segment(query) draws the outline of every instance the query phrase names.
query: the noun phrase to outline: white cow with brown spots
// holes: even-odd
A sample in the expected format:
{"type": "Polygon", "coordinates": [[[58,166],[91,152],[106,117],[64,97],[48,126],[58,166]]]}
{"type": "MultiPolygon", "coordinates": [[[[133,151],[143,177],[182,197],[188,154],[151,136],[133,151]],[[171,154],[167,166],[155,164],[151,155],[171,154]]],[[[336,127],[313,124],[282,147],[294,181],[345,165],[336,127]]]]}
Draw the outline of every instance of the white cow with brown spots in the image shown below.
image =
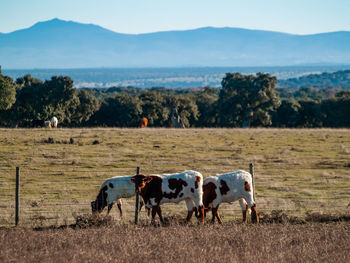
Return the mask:
{"type": "Polygon", "coordinates": [[[203,202],[205,209],[205,211],[212,210],[212,223],[214,223],[216,217],[221,225],[222,223],[218,209],[221,203],[225,202],[230,203],[239,200],[243,215],[243,222],[247,224],[247,217],[248,211],[251,207],[251,218],[253,223],[258,223],[259,221],[254,198],[254,188],[252,184],[252,175],[246,171],[240,170],[240,171],[217,175],[208,177],[204,179],[203,186],[203,202]]]}
{"type": "MultiPolygon", "coordinates": [[[[113,206],[115,199],[120,213],[120,218],[123,215],[122,210],[122,203],[121,198],[129,198],[135,196],[135,187],[131,180],[132,176],[117,176],[108,179],[104,181],[101,185],[99,193],[97,196],[95,201],[91,202],[92,213],[98,212],[100,213],[107,205],[108,209],[107,214],[108,215],[110,211],[113,206]]],[[[141,203],[140,210],[143,204],[141,203]]]]}
{"type": "Polygon", "coordinates": [[[201,173],[194,171],[185,171],[185,172],[174,174],[152,175],[136,175],[130,179],[135,185],[135,191],[139,193],[142,196],[147,208],[152,208],[152,223],[154,223],[155,215],[158,214],[161,222],[164,223],[163,217],[162,217],[160,205],[164,203],[178,203],[185,200],[188,212],[186,221],[190,220],[194,211],[199,211],[203,224],[204,222],[204,211],[202,197],[203,199],[203,177],[201,173]]]}

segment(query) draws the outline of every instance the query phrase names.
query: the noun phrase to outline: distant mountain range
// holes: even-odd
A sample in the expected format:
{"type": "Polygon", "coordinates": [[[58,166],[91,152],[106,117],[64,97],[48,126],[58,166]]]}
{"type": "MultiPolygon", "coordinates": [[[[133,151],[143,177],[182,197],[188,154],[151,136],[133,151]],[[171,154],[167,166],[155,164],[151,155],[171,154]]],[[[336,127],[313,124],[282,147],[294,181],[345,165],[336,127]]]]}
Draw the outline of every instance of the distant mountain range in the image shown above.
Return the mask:
{"type": "Polygon", "coordinates": [[[350,64],[350,32],[345,31],[308,35],[296,35],[276,32],[235,28],[216,28],[210,27],[180,31],[171,31],[141,34],[122,34],[111,31],[96,25],[54,19],[49,21],[36,23],[32,27],[4,34],[0,32],[0,64],[4,69],[43,68],[85,68],[108,67],[166,67],[211,66],[275,66],[298,65],[323,65],[350,64]]]}

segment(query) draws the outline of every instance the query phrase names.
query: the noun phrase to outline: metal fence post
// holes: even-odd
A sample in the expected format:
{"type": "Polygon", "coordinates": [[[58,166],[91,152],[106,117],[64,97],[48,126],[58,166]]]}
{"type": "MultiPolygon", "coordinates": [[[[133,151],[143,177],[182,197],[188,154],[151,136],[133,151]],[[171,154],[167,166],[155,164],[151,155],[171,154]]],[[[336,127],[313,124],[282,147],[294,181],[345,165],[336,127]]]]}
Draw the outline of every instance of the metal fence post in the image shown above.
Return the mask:
{"type": "MultiPolygon", "coordinates": [[[[135,212],[135,224],[138,224],[138,220],[139,206],[139,195],[140,194],[136,193],[136,197],[135,212]]],[[[136,175],[139,175],[140,171],[140,167],[137,167],[136,170],[136,175]]]]}
{"type": "Polygon", "coordinates": [[[19,167],[16,167],[16,182],[15,199],[15,226],[17,226],[19,221],[19,190],[20,178],[19,167]]]}

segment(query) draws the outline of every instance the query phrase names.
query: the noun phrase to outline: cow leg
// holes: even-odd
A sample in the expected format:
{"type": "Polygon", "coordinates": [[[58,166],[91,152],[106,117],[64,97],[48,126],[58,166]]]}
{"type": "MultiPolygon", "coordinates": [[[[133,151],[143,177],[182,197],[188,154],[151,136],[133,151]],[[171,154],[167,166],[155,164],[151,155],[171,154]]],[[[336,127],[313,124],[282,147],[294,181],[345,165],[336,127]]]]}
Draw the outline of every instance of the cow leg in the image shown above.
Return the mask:
{"type": "Polygon", "coordinates": [[[199,217],[198,210],[195,206],[193,209],[193,210],[195,214],[195,217],[198,218],[199,217]]]}
{"type": "Polygon", "coordinates": [[[247,224],[247,216],[249,209],[248,211],[248,206],[247,204],[245,210],[242,210],[243,218],[243,223],[246,224],[247,224]]]}
{"type": "Polygon", "coordinates": [[[144,201],[143,203],[142,198],[139,202],[139,213],[144,205],[144,201]]]}
{"type": "MultiPolygon", "coordinates": [[[[205,220],[207,213],[211,208],[204,208],[203,215],[203,219],[205,223],[205,220]]],[[[198,218],[199,220],[199,217],[198,218]]]]}
{"type": "Polygon", "coordinates": [[[247,203],[245,206],[245,210],[242,209],[243,220],[243,224],[247,224],[248,218],[248,214],[249,208],[247,203]]]}
{"type": "Polygon", "coordinates": [[[216,212],[216,217],[219,223],[222,224],[223,224],[222,220],[220,216],[218,208],[220,207],[218,206],[217,205],[216,212]]]}
{"type": "Polygon", "coordinates": [[[120,218],[124,217],[123,216],[122,209],[122,203],[121,199],[117,199],[116,201],[118,209],[120,214],[120,218]]]}
{"type": "Polygon", "coordinates": [[[204,208],[204,207],[203,203],[196,199],[191,199],[193,206],[197,208],[199,213],[198,220],[203,224],[205,223],[204,208]]]}
{"type": "Polygon", "coordinates": [[[195,208],[194,202],[190,199],[185,199],[185,201],[188,212],[186,219],[186,222],[189,222],[193,214],[193,212],[195,208]]]}
{"type": "Polygon", "coordinates": [[[160,219],[161,223],[165,224],[164,223],[164,221],[161,213],[161,209],[159,205],[157,208],[157,213],[160,219]]]}
{"type": "MultiPolygon", "coordinates": [[[[245,192],[248,193],[244,198],[247,204],[248,205],[251,207],[251,219],[252,223],[259,223],[259,219],[258,214],[256,209],[256,205],[254,201],[253,194],[250,192],[245,192]]],[[[248,210],[248,206],[247,205],[246,207],[246,211],[248,210]]],[[[246,219],[245,221],[247,221],[246,219]]]]}
{"type": "Polygon", "coordinates": [[[109,215],[111,208],[112,210],[113,204],[114,203],[112,203],[108,205],[107,216],[109,215]]]}
{"type": "Polygon", "coordinates": [[[249,209],[248,205],[245,199],[244,198],[240,198],[239,201],[240,206],[241,206],[243,218],[243,223],[245,223],[246,225],[247,221],[247,217],[249,209]]]}
{"type": "Polygon", "coordinates": [[[186,218],[186,222],[189,222],[191,219],[193,212],[193,210],[190,211],[189,210],[186,218]]]}
{"type": "Polygon", "coordinates": [[[157,207],[153,206],[152,209],[152,215],[151,224],[154,224],[155,222],[155,216],[157,212],[157,207]]]}
{"type": "Polygon", "coordinates": [[[204,210],[205,210],[203,205],[198,207],[200,208],[199,209],[200,213],[199,214],[201,218],[200,218],[202,222],[203,226],[205,223],[205,217],[204,212],[205,214],[204,210]]]}
{"type": "Polygon", "coordinates": [[[212,218],[211,223],[214,224],[215,223],[215,219],[217,212],[217,207],[213,207],[212,210],[212,218]]]}
{"type": "Polygon", "coordinates": [[[122,208],[121,204],[117,204],[118,209],[120,213],[120,218],[122,218],[123,217],[122,208]]]}
{"type": "Polygon", "coordinates": [[[252,212],[251,217],[252,223],[257,223],[257,224],[259,223],[259,219],[258,214],[256,208],[256,204],[254,204],[251,208],[252,212]]]}

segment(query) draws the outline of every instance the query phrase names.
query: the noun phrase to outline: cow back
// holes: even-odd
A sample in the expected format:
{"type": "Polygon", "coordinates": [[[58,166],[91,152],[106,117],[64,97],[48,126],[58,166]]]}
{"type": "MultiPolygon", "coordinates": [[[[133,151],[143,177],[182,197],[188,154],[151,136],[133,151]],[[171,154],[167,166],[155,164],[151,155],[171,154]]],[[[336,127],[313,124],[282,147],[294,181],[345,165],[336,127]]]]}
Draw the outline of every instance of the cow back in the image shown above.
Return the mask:
{"type": "Polygon", "coordinates": [[[152,179],[143,190],[141,193],[143,195],[145,203],[149,207],[160,205],[164,203],[177,203],[185,199],[189,198],[202,205],[202,189],[203,179],[202,175],[198,172],[194,171],[186,171],[182,173],[173,174],[151,175],[152,179]]]}

